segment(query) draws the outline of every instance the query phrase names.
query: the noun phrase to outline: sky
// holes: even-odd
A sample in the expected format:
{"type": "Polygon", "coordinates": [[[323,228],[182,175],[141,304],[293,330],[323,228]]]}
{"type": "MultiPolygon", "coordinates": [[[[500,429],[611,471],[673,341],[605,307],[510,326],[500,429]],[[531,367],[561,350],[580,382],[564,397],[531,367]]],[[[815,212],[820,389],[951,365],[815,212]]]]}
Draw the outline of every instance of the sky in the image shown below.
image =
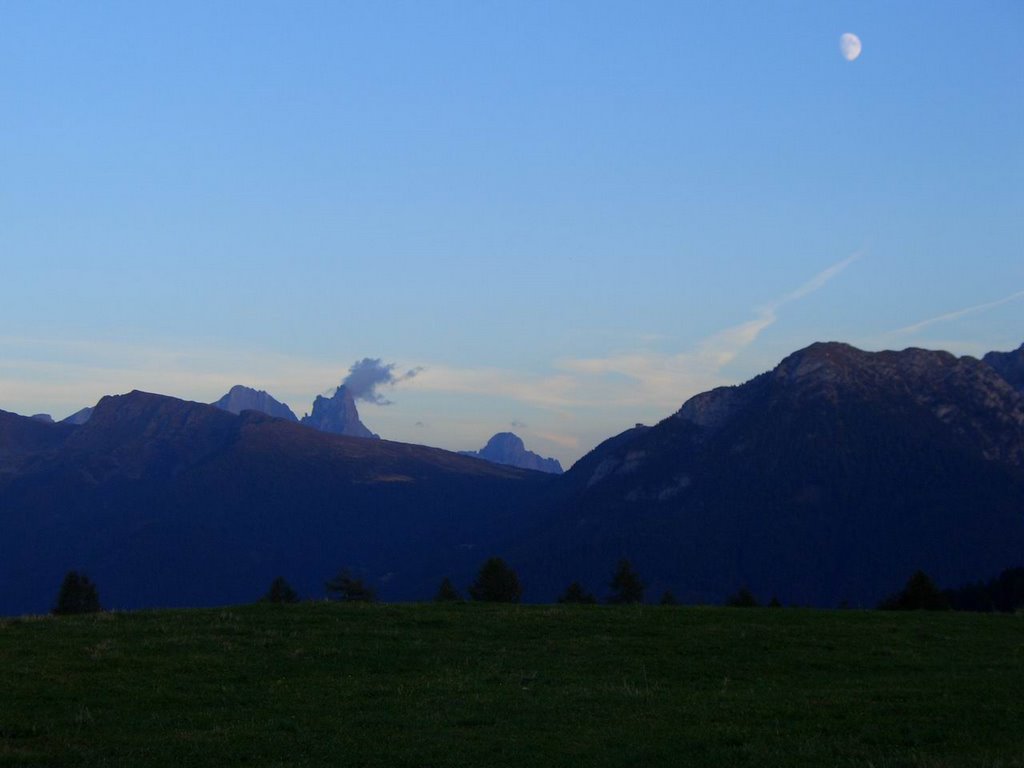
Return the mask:
{"type": "Polygon", "coordinates": [[[496,431],[516,431],[533,450],[567,464],[624,428],[665,418],[698,391],[748,380],[814,340],[840,340],[866,349],[939,348],[974,356],[1024,343],[1024,4],[1014,0],[806,2],[506,1],[65,3],[28,0],[0,3],[0,410],[63,417],[103,396],[140,389],[211,403],[236,383],[269,391],[301,415],[367,357],[395,367],[396,381],[359,405],[364,423],[387,439],[476,450],[496,431]],[[840,35],[858,34],[863,53],[851,62],[840,53],[840,35]]]}

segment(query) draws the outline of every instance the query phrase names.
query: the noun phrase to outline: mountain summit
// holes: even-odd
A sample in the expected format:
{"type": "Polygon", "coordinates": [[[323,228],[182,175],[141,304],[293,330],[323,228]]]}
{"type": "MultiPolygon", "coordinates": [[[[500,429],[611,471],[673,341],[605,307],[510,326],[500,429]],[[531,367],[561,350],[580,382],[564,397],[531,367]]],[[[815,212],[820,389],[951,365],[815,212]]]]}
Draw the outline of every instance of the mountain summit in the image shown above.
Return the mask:
{"type": "Polygon", "coordinates": [[[266,392],[236,384],[222,397],[212,405],[237,415],[246,410],[258,411],[274,417],[281,418],[294,422],[299,421],[293,411],[286,405],[278,401],[266,392]]]}
{"type": "Polygon", "coordinates": [[[562,474],[563,470],[558,460],[553,458],[546,458],[526,449],[523,440],[512,432],[502,432],[494,435],[480,451],[462,451],[462,455],[483,459],[495,463],[554,474],[562,474]]]}
{"type": "Polygon", "coordinates": [[[303,417],[301,423],[323,432],[354,437],[379,439],[379,436],[373,433],[361,422],[353,396],[345,384],[339,386],[332,397],[317,396],[314,402],[311,414],[303,417]]]}

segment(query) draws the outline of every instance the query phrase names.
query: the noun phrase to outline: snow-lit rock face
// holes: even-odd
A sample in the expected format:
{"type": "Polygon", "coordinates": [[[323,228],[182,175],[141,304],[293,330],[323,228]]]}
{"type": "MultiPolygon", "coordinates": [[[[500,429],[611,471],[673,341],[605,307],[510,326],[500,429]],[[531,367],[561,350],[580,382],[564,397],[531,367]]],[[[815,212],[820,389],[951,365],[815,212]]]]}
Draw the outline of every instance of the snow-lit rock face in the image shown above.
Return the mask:
{"type": "Polygon", "coordinates": [[[282,418],[294,422],[299,420],[288,406],[278,401],[266,392],[236,384],[230,391],[212,405],[236,415],[246,410],[257,411],[278,418],[282,418]]]}
{"type": "Polygon", "coordinates": [[[311,414],[304,416],[300,423],[323,432],[354,437],[379,439],[379,436],[373,433],[361,422],[353,396],[345,385],[340,385],[332,397],[318,396],[314,402],[311,414]]]}
{"type": "Polygon", "coordinates": [[[502,464],[554,474],[561,474],[563,470],[558,460],[553,458],[546,458],[526,449],[522,439],[512,432],[496,433],[480,451],[463,451],[463,455],[484,459],[493,463],[502,464]]]}

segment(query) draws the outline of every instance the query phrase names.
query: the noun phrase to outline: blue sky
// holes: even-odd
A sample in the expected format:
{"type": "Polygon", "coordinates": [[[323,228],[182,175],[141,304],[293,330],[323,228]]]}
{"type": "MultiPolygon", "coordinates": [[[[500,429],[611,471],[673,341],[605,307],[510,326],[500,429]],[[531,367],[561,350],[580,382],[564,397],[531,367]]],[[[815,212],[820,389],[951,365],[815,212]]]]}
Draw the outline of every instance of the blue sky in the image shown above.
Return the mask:
{"type": "Polygon", "coordinates": [[[1024,342],[1024,5],[1018,2],[418,2],[3,3],[0,21],[0,409],[63,416],[107,394],[138,388],[210,402],[236,382],[266,389],[301,413],[367,355],[423,371],[388,393],[392,406],[362,405],[363,421],[386,438],[472,450],[512,423],[530,447],[568,462],[634,422],[659,420],[703,388],[746,380],[813,340],[844,340],[869,349],[921,346],[974,355],[1024,342]],[[838,51],[842,32],[859,34],[864,53],[850,63],[838,51]]]}

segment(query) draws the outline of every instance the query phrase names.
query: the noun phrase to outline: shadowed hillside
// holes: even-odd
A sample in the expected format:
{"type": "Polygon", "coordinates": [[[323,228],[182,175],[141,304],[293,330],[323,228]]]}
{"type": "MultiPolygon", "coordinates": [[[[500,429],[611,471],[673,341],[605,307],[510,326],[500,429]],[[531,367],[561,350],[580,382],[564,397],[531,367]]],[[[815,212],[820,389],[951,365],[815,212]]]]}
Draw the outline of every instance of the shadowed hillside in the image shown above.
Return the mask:
{"type": "Polygon", "coordinates": [[[958,585],[1021,562],[1024,551],[1024,398],[990,368],[975,359],[922,350],[868,353],[840,343],[815,344],[788,357],[773,370],[739,386],[721,388],[693,397],[674,415],[651,429],[637,428],[607,442],[579,461],[564,478],[573,487],[560,512],[512,552],[552,596],[577,577],[602,594],[616,560],[630,557],[656,593],[668,587],[683,600],[718,602],[744,584],[766,601],[774,594],[786,601],[834,606],[843,601],[872,606],[920,567],[945,585],[958,585]]]}
{"type": "Polygon", "coordinates": [[[434,565],[463,556],[528,507],[522,497],[539,492],[547,477],[424,447],[326,434],[251,411],[236,416],[214,407],[135,391],[129,395],[103,398],[90,421],[79,427],[52,425],[47,441],[21,421],[17,425],[48,451],[0,492],[0,579],[7,587],[0,596],[0,613],[48,611],[63,572],[74,567],[88,572],[100,587],[103,604],[113,607],[216,604],[251,600],[261,594],[275,575],[283,574],[305,596],[323,596],[323,582],[345,565],[366,578],[385,596],[428,597],[436,587],[434,565]]]}

